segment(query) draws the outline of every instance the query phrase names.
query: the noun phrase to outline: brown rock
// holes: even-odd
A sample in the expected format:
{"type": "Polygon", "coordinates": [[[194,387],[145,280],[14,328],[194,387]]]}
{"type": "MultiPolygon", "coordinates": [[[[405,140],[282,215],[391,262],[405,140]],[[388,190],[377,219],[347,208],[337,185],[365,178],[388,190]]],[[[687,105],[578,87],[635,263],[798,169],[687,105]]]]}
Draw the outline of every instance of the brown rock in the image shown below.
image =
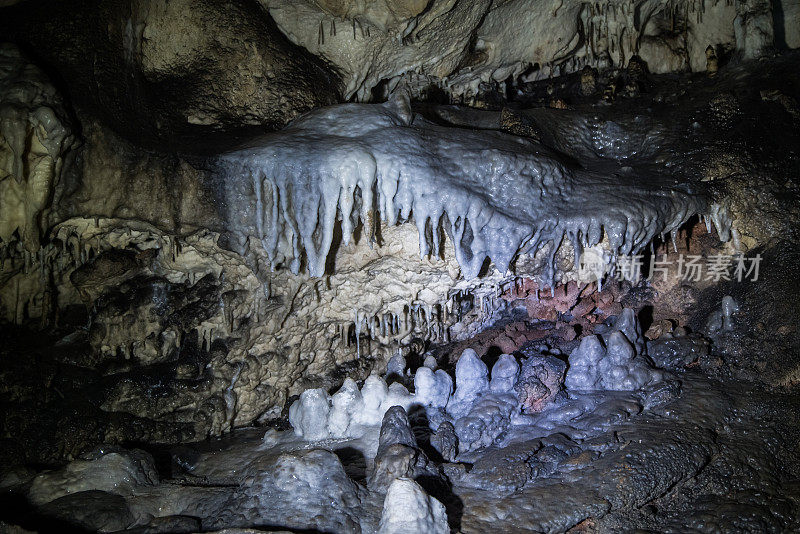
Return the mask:
{"type": "Polygon", "coordinates": [[[278,29],[273,20],[256,1],[190,0],[124,0],[72,2],[53,1],[23,2],[4,13],[4,19],[12,22],[5,37],[23,42],[59,71],[78,107],[86,110],[133,142],[161,149],[167,147],[193,151],[214,146],[235,132],[280,128],[293,118],[312,108],[335,103],[339,100],[339,79],[323,62],[289,41],[278,29]]]}

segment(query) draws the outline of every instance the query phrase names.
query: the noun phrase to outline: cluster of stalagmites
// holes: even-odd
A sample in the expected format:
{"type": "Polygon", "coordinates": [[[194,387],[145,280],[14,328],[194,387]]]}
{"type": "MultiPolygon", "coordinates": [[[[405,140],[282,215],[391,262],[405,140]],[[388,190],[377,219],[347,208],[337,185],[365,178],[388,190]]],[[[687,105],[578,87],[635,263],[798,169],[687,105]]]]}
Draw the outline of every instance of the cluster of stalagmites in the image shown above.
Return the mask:
{"type": "MultiPolygon", "coordinates": [[[[227,528],[266,524],[305,530],[313,519],[316,525],[337,532],[378,532],[382,534],[403,534],[408,533],[445,534],[450,532],[445,506],[411,477],[401,473],[381,472],[387,465],[383,462],[365,488],[349,478],[335,453],[321,449],[299,450],[278,454],[267,452],[240,473],[233,470],[230,487],[188,486],[161,480],[153,457],[147,452],[104,445],[93,449],[62,468],[35,474],[22,468],[4,472],[0,480],[0,489],[22,494],[41,516],[56,523],[98,532],[115,532],[138,526],[149,532],[194,532],[227,528]]],[[[416,445],[404,412],[398,407],[399,412],[388,413],[382,429],[381,444],[387,451],[383,457],[397,457],[404,446],[414,452],[416,445]]]]}
{"type": "MultiPolygon", "coordinates": [[[[260,441],[224,441],[210,448],[183,445],[168,452],[173,462],[172,479],[161,480],[149,453],[103,446],[56,470],[35,473],[22,468],[3,470],[0,488],[25,497],[40,514],[94,531],[110,532],[139,527],[146,531],[211,531],[267,525],[277,528],[363,533],[446,533],[459,526],[484,531],[498,519],[497,510],[504,512],[504,525],[520,520],[534,529],[563,506],[567,515],[557,518],[559,531],[568,528],[586,514],[586,503],[596,503],[604,514],[628,513],[630,502],[648,502],[678,481],[691,479],[724,450],[705,417],[724,406],[730,412],[712,421],[718,429],[743,418],[728,398],[705,394],[688,376],[683,399],[641,416],[638,424],[619,424],[643,409],[637,402],[671,381],[667,373],[654,368],[644,353],[645,345],[632,310],[626,309],[604,328],[599,325],[568,356],[533,348],[519,356],[501,355],[490,369],[471,351],[464,352],[456,368],[456,386],[437,369],[432,356],[412,375],[400,357],[392,361],[386,371],[388,381],[375,377],[359,388],[351,380],[330,399],[322,391],[309,391],[292,408],[291,418],[301,431],[316,425],[319,438],[310,442],[270,428],[260,441]],[[563,484],[574,485],[582,496],[603,489],[588,500],[563,502],[563,484]],[[472,430],[490,436],[502,425],[505,431],[471,451],[472,430]],[[529,501],[546,503],[540,519],[530,520],[529,501]],[[678,430],[662,437],[665,412],[678,430]],[[516,396],[513,421],[500,421],[516,396]],[[414,395],[397,384],[414,381],[414,395]],[[440,419],[435,431],[431,422],[438,412],[440,419]],[[700,409],[699,419],[686,418],[700,409]]],[[[730,328],[736,304],[727,296],[718,312],[730,328]]],[[[727,493],[731,463],[712,464],[727,493]]],[[[740,457],[744,476],[752,476],[751,451],[745,448],[740,457]]],[[[689,340],[677,332],[664,336],[662,342],[689,340]]]]}
{"type": "Polygon", "coordinates": [[[596,327],[596,334],[586,336],[568,356],[542,348],[523,350],[521,362],[515,355],[501,354],[490,370],[473,349],[465,350],[455,366],[455,383],[449,374],[437,366],[432,355],[411,375],[402,356],[395,356],[386,367],[386,378],[370,375],[361,388],[349,378],[333,396],[318,388],[305,391],[290,407],[289,418],[296,434],[309,441],[365,440],[368,457],[375,459],[368,470],[366,485],[370,491],[386,495],[381,522],[382,532],[446,532],[445,507],[430,495],[445,495],[453,479],[462,485],[484,489],[517,490],[537,472],[548,473],[548,447],[543,448],[535,468],[523,462],[518,478],[512,473],[494,474],[492,451],[510,445],[506,437],[516,429],[539,424],[549,428],[563,420],[574,420],[594,406],[593,396],[618,392],[635,392],[656,402],[663,402],[674,388],[667,373],[656,368],[645,352],[645,344],[634,311],[626,308],[612,323],[596,327]],[[460,461],[476,462],[468,474],[460,461]],[[570,407],[563,407],[575,399],[585,399],[570,407]],[[378,439],[368,438],[380,427],[378,439]],[[413,393],[405,386],[413,384],[413,393]]]}
{"type": "Polygon", "coordinates": [[[572,395],[596,391],[639,391],[661,387],[668,377],[656,368],[646,354],[644,341],[633,309],[624,309],[611,326],[599,325],[594,335],[585,336],[566,362],[563,355],[527,349],[520,363],[514,355],[502,354],[494,364],[490,374],[487,366],[472,349],[465,350],[455,366],[455,386],[449,374],[436,366],[435,360],[430,357],[413,374],[413,394],[403,383],[412,383],[412,377],[406,373],[402,356],[395,357],[388,365],[387,377],[392,383],[377,375],[370,376],[359,390],[355,381],[348,379],[333,396],[321,389],[306,389],[290,408],[289,419],[297,434],[308,440],[355,438],[363,436],[370,428],[380,424],[391,410],[401,407],[410,413],[424,413],[432,434],[431,443],[443,458],[455,460],[455,442],[461,454],[497,444],[512,426],[530,423],[530,416],[541,413],[572,395]]]}

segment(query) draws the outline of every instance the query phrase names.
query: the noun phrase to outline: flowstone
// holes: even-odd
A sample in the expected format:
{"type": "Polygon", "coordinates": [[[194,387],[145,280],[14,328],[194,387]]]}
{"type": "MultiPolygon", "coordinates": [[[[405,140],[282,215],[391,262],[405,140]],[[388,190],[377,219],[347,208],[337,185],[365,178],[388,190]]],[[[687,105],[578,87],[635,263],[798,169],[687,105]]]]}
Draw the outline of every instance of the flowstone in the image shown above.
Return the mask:
{"type": "Polygon", "coordinates": [[[576,258],[584,248],[597,246],[605,236],[612,255],[636,253],[658,235],[676,230],[693,214],[710,212],[711,205],[701,191],[685,184],[651,183],[619,177],[612,187],[604,187],[602,173],[582,168],[535,142],[495,131],[482,131],[440,126],[412,113],[407,94],[399,89],[386,105],[345,104],[314,111],[293,122],[278,135],[267,136],[220,158],[220,169],[230,182],[250,185],[257,200],[254,214],[232,213],[230,219],[249,228],[250,234],[257,236],[272,266],[285,265],[296,273],[304,264],[312,276],[323,276],[337,225],[341,226],[342,243],[346,246],[361,223],[368,235],[374,235],[380,219],[390,226],[413,219],[419,233],[420,256],[441,255],[443,233],[449,238],[464,277],[475,278],[489,259],[501,274],[522,251],[536,252],[549,245],[548,280],[552,283],[556,275],[553,262],[558,245],[566,238],[573,246],[576,258]]]}

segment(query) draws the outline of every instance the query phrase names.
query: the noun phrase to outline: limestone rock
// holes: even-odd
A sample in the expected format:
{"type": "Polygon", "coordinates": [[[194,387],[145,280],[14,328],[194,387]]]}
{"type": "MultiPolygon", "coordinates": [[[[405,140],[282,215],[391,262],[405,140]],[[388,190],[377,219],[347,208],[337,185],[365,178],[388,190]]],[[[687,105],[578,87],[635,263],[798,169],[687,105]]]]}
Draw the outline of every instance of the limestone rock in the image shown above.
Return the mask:
{"type": "Polygon", "coordinates": [[[427,495],[423,489],[414,480],[404,479],[397,479],[390,486],[385,498],[379,531],[382,534],[400,534],[412,532],[430,534],[446,534],[450,531],[444,506],[437,500],[427,495]]]}
{"type": "Polygon", "coordinates": [[[438,427],[434,433],[430,436],[430,445],[440,454],[442,458],[448,462],[453,462],[457,456],[458,448],[458,439],[453,424],[448,421],[443,421],[438,427]]]}
{"type": "Polygon", "coordinates": [[[330,451],[315,449],[285,453],[278,456],[268,453],[262,458],[257,458],[246,471],[239,487],[229,498],[217,516],[204,522],[204,528],[218,528],[259,524],[279,525],[293,529],[303,529],[313,524],[318,529],[325,531],[362,533],[359,519],[364,513],[361,502],[364,497],[363,492],[347,475],[338,457],[330,451]]]}
{"type": "Polygon", "coordinates": [[[81,459],[73,461],[60,470],[40,474],[33,479],[27,494],[29,499],[36,504],[44,504],[55,500],[66,495],[78,492],[97,490],[127,497],[136,489],[153,485],[158,483],[158,477],[152,456],[143,451],[135,450],[129,451],[111,447],[97,449],[81,459]]]}
{"type": "Polygon", "coordinates": [[[420,479],[426,479],[430,483],[441,483],[441,475],[425,454],[418,446],[405,411],[401,406],[394,406],[385,413],[380,432],[378,451],[375,457],[373,469],[369,475],[367,482],[369,488],[373,491],[384,492],[392,485],[394,481],[401,478],[420,479]]]}
{"type": "Polygon", "coordinates": [[[434,372],[428,367],[423,366],[417,369],[414,382],[415,390],[414,401],[423,405],[438,408],[445,408],[453,389],[453,385],[452,378],[444,371],[440,369],[434,372]]]}
{"type": "Polygon", "coordinates": [[[569,369],[565,381],[566,389],[587,391],[596,390],[633,391],[661,382],[665,377],[664,372],[654,368],[650,360],[643,352],[644,342],[638,322],[632,310],[626,309],[609,329],[602,333],[602,339],[597,335],[586,336],[578,347],[569,356],[569,369]]]}
{"type": "Polygon", "coordinates": [[[292,404],[289,413],[290,422],[298,435],[308,440],[316,440],[328,437],[328,416],[330,409],[330,398],[323,389],[309,389],[302,393],[299,400],[292,404]]]}
{"type": "Polygon", "coordinates": [[[456,365],[456,387],[455,392],[448,404],[448,412],[455,414],[460,414],[469,410],[478,397],[489,389],[488,370],[485,364],[481,360],[473,349],[466,349],[462,354],[456,365]]]}
{"type": "Polygon", "coordinates": [[[509,354],[502,354],[492,368],[490,386],[490,390],[495,393],[506,393],[511,391],[516,383],[519,377],[520,368],[514,356],[509,354]]]}
{"type": "Polygon", "coordinates": [[[69,111],[59,93],[44,73],[30,62],[13,44],[0,44],[0,240],[7,246],[18,239],[22,247],[31,254],[37,251],[48,222],[52,197],[60,183],[64,171],[78,145],[69,111]]]}
{"type": "Polygon", "coordinates": [[[380,431],[378,452],[376,456],[381,456],[391,445],[400,444],[410,447],[416,447],[417,443],[412,431],[407,414],[402,406],[393,406],[387,410],[384,416],[380,431]]]}
{"type": "Polygon", "coordinates": [[[57,519],[87,530],[101,532],[114,532],[125,529],[134,524],[135,520],[124,498],[117,494],[96,490],[87,490],[68,494],[58,498],[40,507],[40,513],[46,517],[57,519]]]}
{"type": "Polygon", "coordinates": [[[301,113],[318,106],[335,103],[339,99],[337,77],[323,62],[288,41],[255,1],[188,0],[152,2],[117,0],[111,2],[91,1],[69,6],[62,2],[28,2],[12,7],[4,18],[16,22],[3,33],[14,35],[29,45],[58,70],[70,89],[70,96],[83,108],[135,142],[162,148],[166,146],[185,150],[210,149],[212,137],[218,142],[236,131],[279,128],[301,113]],[[86,61],[86,50],[92,50],[92,61],[86,61]]]}

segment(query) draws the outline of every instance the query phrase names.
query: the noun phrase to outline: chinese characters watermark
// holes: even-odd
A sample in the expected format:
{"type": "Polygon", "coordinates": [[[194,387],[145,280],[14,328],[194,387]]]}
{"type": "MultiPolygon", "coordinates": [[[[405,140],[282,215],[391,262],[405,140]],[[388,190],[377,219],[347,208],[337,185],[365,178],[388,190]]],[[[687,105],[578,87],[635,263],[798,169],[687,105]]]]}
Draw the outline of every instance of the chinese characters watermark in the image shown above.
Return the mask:
{"type": "Polygon", "coordinates": [[[621,281],[637,282],[643,279],[651,281],[661,280],[666,281],[672,273],[679,279],[692,282],[706,280],[715,282],[724,281],[734,281],[741,282],[747,280],[754,282],[758,280],[762,258],[760,254],[750,257],[739,254],[715,254],[707,256],[686,254],[673,255],[661,254],[648,257],[642,254],[618,257],[616,262],[609,261],[608,254],[600,252],[595,249],[587,249],[580,257],[578,276],[581,280],[592,281],[608,277],[621,281]]]}

